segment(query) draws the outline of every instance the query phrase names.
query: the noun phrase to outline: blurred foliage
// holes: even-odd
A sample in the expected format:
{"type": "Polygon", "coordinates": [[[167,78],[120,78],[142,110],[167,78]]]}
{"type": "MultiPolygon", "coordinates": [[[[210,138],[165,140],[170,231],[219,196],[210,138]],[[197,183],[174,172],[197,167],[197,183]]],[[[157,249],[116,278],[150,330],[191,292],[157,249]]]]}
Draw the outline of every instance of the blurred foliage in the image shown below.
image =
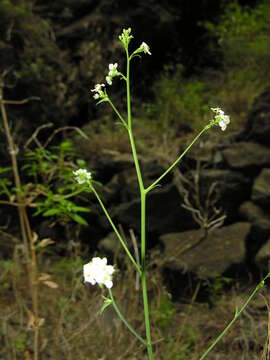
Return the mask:
{"type": "Polygon", "coordinates": [[[207,21],[205,24],[206,28],[218,39],[219,51],[222,53],[225,66],[230,68],[235,67],[240,68],[248,66],[256,71],[256,76],[265,75],[269,72],[270,66],[270,60],[269,56],[270,50],[270,4],[268,0],[263,2],[252,9],[247,6],[241,6],[236,2],[231,2],[226,5],[224,13],[217,23],[207,21]]]}
{"type": "Polygon", "coordinates": [[[164,291],[161,295],[159,300],[159,304],[152,308],[150,312],[151,312],[151,316],[153,320],[156,324],[161,330],[166,331],[171,327],[173,326],[173,318],[177,310],[171,299],[171,297],[168,293],[164,291]]]}
{"type": "Polygon", "coordinates": [[[179,65],[173,73],[166,67],[160,78],[154,83],[153,90],[155,101],[152,103],[146,104],[145,109],[147,115],[158,123],[161,133],[169,129],[167,128],[173,128],[180,131],[195,129],[201,125],[199,120],[205,116],[209,109],[205,95],[206,85],[204,82],[197,78],[186,80],[183,75],[183,66],[179,65]]]}
{"type": "MultiPolygon", "coordinates": [[[[75,151],[70,141],[66,140],[56,146],[54,146],[49,150],[37,147],[34,151],[28,151],[26,154],[26,163],[22,169],[27,171],[27,175],[34,179],[34,187],[32,193],[37,194],[36,205],[37,210],[34,213],[34,217],[40,214],[44,217],[52,217],[63,224],[71,220],[83,225],[87,225],[87,221],[78,213],[85,213],[90,212],[90,208],[83,206],[78,206],[71,198],[83,191],[81,185],[74,181],[74,176],[72,172],[76,155],[75,151]]],[[[78,167],[84,167],[85,164],[83,160],[78,159],[76,162],[78,167]]],[[[83,190],[89,192],[88,188],[83,190]]]]}
{"type": "MultiPolygon", "coordinates": [[[[59,126],[65,123],[80,125],[87,122],[92,116],[96,117],[98,111],[93,102],[89,104],[89,90],[95,83],[104,81],[104,73],[108,62],[124,62],[124,57],[119,56],[122,52],[119,46],[118,37],[123,27],[132,26],[135,37],[139,42],[143,40],[150,44],[156,57],[154,61],[146,60],[143,68],[138,61],[135,65],[139,81],[133,82],[136,95],[149,97],[149,82],[160,70],[165,62],[172,63],[179,62],[180,57],[189,67],[198,60],[188,54],[195,52],[199,45],[194,42],[191,48],[181,33],[182,26],[193,26],[197,31],[189,31],[189,37],[193,38],[205,32],[204,28],[197,29],[196,24],[197,20],[203,20],[216,13],[219,7],[214,0],[209,0],[193,6],[190,1],[186,0],[180,3],[173,1],[146,1],[138,0],[131,4],[122,0],[104,0],[96,1],[79,0],[75,2],[69,0],[49,1],[33,0],[0,0],[0,71],[11,69],[7,82],[6,98],[19,99],[23,96],[40,96],[41,102],[24,107],[24,114],[19,114],[24,124],[20,132],[21,143],[25,134],[33,133],[33,128],[49,120],[59,126]]],[[[13,119],[17,118],[18,110],[12,109],[13,119]]]]}
{"type": "Polygon", "coordinates": [[[20,192],[23,196],[25,200],[31,207],[36,209],[33,215],[36,216],[40,215],[52,218],[51,225],[57,222],[63,225],[70,221],[74,221],[82,225],[88,225],[87,221],[79,214],[90,212],[89,205],[89,201],[80,196],[82,202],[86,202],[88,206],[77,205],[72,198],[79,195],[82,191],[86,192],[90,192],[89,188],[84,188],[75,181],[72,171],[78,167],[85,167],[85,162],[80,159],[75,160],[77,155],[70,141],[66,140],[57,146],[53,146],[48,150],[41,147],[37,147],[33,150],[28,150],[25,155],[24,164],[21,168],[25,175],[26,182],[21,189],[13,188],[13,183],[11,180],[11,167],[0,167],[0,195],[2,195],[12,203],[15,199],[16,192],[20,192]]]}
{"type": "Polygon", "coordinates": [[[0,52],[1,56],[0,65],[0,70],[10,69],[10,75],[6,85],[14,88],[7,93],[13,93],[14,97],[20,99],[22,93],[26,96],[31,96],[34,94],[41,98],[41,102],[37,106],[33,104],[33,110],[38,111],[38,115],[34,123],[28,122],[27,127],[31,129],[42,122],[49,117],[59,123],[61,123],[61,117],[74,113],[74,106],[78,96],[77,92],[78,86],[76,83],[77,78],[76,69],[71,66],[68,55],[60,49],[56,42],[55,34],[52,27],[51,23],[34,12],[34,2],[30,0],[8,1],[7,0],[0,3],[1,30],[0,47],[0,52]]]}
{"type": "MultiPolygon", "coordinates": [[[[254,99],[269,83],[268,75],[270,64],[269,55],[270,45],[270,2],[260,1],[252,8],[234,1],[219,2],[208,0],[200,3],[186,0],[180,3],[175,1],[145,2],[138,0],[132,5],[120,0],[113,1],[108,0],[92,1],[83,0],[73,1],[65,0],[44,2],[40,0],[0,0],[0,71],[12,67],[6,80],[5,99],[15,99],[35,95],[41,98],[41,102],[34,102],[21,108],[17,107],[9,108],[9,118],[14,125],[13,130],[19,147],[37,126],[49,120],[57,124],[72,124],[89,126],[92,146],[96,151],[103,147],[110,148],[115,146],[122,151],[129,148],[128,139],[121,136],[111,120],[113,114],[105,107],[95,107],[94,101],[89,101],[89,89],[97,82],[103,81],[108,62],[118,61],[121,68],[124,57],[117,40],[122,28],[130,25],[134,30],[134,42],[143,40],[150,44],[153,56],[145,59],[143,65],[138,61],[134,62],[132,70],[132,84],[135,131],[139,148],[146,148],[155,143],[154,137],[161,135],[170,130],[176,136],[199,130],[209,119],[211,106],[221,106],[232,117],[232,128],[237,129],[243,123],[254,99]],[[97,119],[100,126],[93,123],[92,119],[97,119]],[[189,36],[183,37],[183,28],[189,36]]],[[[120,88],[116,86],[112,91],[120,110],[125,109],[125,102],[118,101],[124,97],[120,88]]],[[[5,181],[1,176],[1,192],[5,191],[5,181]]],[[[58,205],[68,209],[67,203],[58,205]]],[[[44,158],[42,166],[47,166],[44,158]]],[[[36,158],[42,155],[35,153],[36,158]]],[[[0,146],[1,153],[5,149],[0,146]]]]}
{"type": "Polygon", "coordinates": [[[253,8],[246,6],[242,6],[234,2],[224,2],[224,11],[216,20],[200,23],[208,30],[209,44],[209,54],[214,60],[215,67],[207,68],[191,77],[186,77],[183,65],[178,64],[167,66],[155,82],[153,86],[154,101],[146,105],[145,109],[148,116],[158,121],[163,132],[173,127],[176,132],[191,129],[197,131],[209,121],[209,108],[217,106],[223,107],[233,120],[230,128],[237,129],[242,125],[255,98],[270,84],[270,80],[267,75],[270,70],[270,2],[260,3],[253,8]]]}

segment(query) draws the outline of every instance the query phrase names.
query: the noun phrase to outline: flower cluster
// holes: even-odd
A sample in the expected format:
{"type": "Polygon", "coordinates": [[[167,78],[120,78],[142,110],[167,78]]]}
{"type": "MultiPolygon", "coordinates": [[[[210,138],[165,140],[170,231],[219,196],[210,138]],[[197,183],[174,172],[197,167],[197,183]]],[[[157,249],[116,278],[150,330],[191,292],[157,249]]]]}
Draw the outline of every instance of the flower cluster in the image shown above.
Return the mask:
{"type": "Polygon", "coordinates": [[[90,89],[92,90],[90,91],[95,93],[93,97],[96,100],[105,98],[107,96],[104,88],[104,91],[102,88],[106,86],[103,84],[96,84],[94,89],[90,89]]]}
{"type": "MultiPolygon", "coordinates": [[[[93,98],[96,100],[100,100],[100,102],[105,101],[110,101],[106,92],[105,86],[102,82],[102,84],[96,84],[93,90],[92,88],[90,92],[94,92],[93,98]]],[[[109,71],[107,76],[106,77],[106,81],[108,85],[112,85],[112,79],[119,76],[125,79],[125,77],[117,70],[118,64],[116,63],[112,63],[110,64],[109,65],[109,71]]],[[[133,37],[131,34],[131,28],[127,28],[129,29],[123,29],[123,31],[119,38],[123,45],[126,50],[127,50],[129,43],[133,37]]],[[[143,51],[143,53],[151,55],[150,49],[148,45],[144,42],[142,42],[139,48],[133,52],[133,53],[130,57],[130,59],[137,54],[142,53],[143,51]]]]}
{"type": "Polygon", "coordinates": [[[230,122],[230,118],[229,116],[224,114],[224,111],[219,108],[211,108],[211,110],[215,113],[214,120],[214,124],[215,124],[221,127],[221,130],[224,131],[226,130],[227,126],[230,122]]]}
{"type": "Polygon", "coordinates": [[[95,257],[89,263],[83,266],[84,280],[86,282],[88,282],[95,286],[96,283],[100,285],[105,285],[108,289],[112,288],[113,284],[112,279],[112,274],[113,274],[115,270],[113,266],[111,265],[107,265],[107,258],[103,258],[95,257]]]}
{"type": "Polygon", "coordinates": [[[118,65],[117,63],[113,64],[109,64],[109,72],[107,76],[106,77],[106,82],[110,85],[112,85],[112,79],[117,76],[118,76],[122,75],[118,71],[117,69],[118,65]]]}
{"type": "Polygon", "coordinates": [[[142,43],[139,48],[138,50],[140,50],[140,52],[145,52],[143,53],[147,54],[151,55],[150,48],[145,42],[142,42],[142,43]]]}
{"type": "Polygon", "coordinates": [[[73,171],[74,177],[75,175],[75,180],[80,184],[89,183],[92,177],[90,172],[89,172],[85,169],[79,169],[75,171],[73,171]]]}
{"type": "Polygon", "coordinates": [[[125,48],[126,48],[133,37],[131,34],[131,28],[127,28],[129,29],[123,29],[123,31],[121,35],[120,34],[119,39],[123,44],[125,48]]]}

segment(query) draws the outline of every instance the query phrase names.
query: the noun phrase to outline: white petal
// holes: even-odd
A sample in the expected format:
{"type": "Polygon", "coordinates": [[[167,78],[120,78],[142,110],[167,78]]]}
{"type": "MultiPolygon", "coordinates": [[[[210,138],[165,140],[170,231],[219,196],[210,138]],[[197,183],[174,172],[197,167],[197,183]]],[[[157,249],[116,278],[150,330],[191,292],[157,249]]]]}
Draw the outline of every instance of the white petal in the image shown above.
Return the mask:
{"type": "Polygon", "coordinates": [[[105,286],[110,289],[111,287],[112,289],[113,283],[110,279],[109,281],[107,281],[105,282],[105,286]]]}

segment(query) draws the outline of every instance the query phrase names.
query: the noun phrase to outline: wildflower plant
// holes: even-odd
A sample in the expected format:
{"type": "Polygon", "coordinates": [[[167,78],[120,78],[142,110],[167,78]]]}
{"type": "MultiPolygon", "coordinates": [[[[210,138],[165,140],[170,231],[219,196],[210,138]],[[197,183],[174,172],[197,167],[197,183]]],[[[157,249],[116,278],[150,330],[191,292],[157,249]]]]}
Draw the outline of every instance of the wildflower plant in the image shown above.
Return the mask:
{"type": "MultiPolygon", "coordinates": [[[[172,164],[151,184],[147,187],[145,187],[140,165],[138,158],[132,127],[131,96],[130,95],[130,66],[133,59],[142,54],[151,55],[150,48],[144,41],[137,49],[130,53],[129,46],[132,39],[131,28],[124,29],[119,39],[125,51],[126,57],[126,70],[124,74],[119,71],[117,62],[109,65],[109,71],[106,77],[106,82],[110,87],[117,76],[124,80],[126,84],[127,112],[126,116],[122,116],[111,100],[109,95],[106,90],[105,83],[98,84],[90,91],[94,93],[93,98],[98,101],[97,104],[104,102],[108,102],[127,131],[129,138],[140,192],[141,208],[141,258],[139,264],[129,250],[125,241],[119,232],[95,188],[91,173],[84,169],[79,169],[74,172],[75,180],[81,185],[89,187],[96,197],[108,220],[116,234],[139,277],[141,282],[145,324],[145,333],[146,339],[136,332],[136,331],[123,316],[114,299],[112,291],[115,268],[111,265],[107,265],[107,259],[95,257],[88,264],[84,265],[84,280],[93,285],[98,284],[107,288],[109,293],[109,298],[104,297],[104,304],[101,310],[102,313],[107,306],[112,305],[117,314],[132,334],[146,347],[149,360],[154,360],[149,314],[146,275],[146,212],[147,194],[156,187],[159,186],[160,181],[175,167],[198,139],[211,128],[218,125],[224,132],[230,122],[230,118],[219,108],[212,108],[214,116],[204,127],[193,140],[172,164]]],[[[200,360],[204,359],[217,343],[225,334],[240,315],[249,302],[264,284],[264,280],[269,277],[268,273],[265,278],[260,282],[240,310],[236,309],[234,318],[224,330],[200,358],[200,360]]]]}

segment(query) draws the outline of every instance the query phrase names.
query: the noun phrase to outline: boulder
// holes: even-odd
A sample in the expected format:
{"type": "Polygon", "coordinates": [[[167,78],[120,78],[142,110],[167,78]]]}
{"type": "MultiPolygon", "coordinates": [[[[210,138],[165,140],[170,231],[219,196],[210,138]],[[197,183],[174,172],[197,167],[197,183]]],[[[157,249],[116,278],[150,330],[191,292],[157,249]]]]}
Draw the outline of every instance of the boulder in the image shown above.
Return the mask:
{"type": "Polygon", "coordinates": [[[243,264],[245,261],[245,242],[250,230],[250,223],[240,222],[210,231],[206,237],[201,230],[193,230],[180,233],[170,233],[163,235],[159,238],[164,246],[164,252],[163,257],[164,261],[164,265],[168,270],[184,273],[191,273],[201,279],[209,279],[222,276],[226,271],[230,269],[235,265],[243,264]]]}
{"type": "Polygon", "coordinates": [[[251,229],[250,234],[247,241],[247,256],[252,262],[254,259],[254,257],[257,252],[270,236],[270,213],[265,211],[260,207],[251,201],[247,201],[242,204],[239,209],[239,214],[242,219],[247,221],[251,223],[251,229]]]}
{"type": "MultiPolygon", "coordinates": [[[[147,205],[146,209],[147,213],[146,226],[148,232],[155,233],[159,235],[165,233],[175,231],[182,231],[193,228],[196,226],[189,212],[182,207],[183,200],[180,196],[178,191],[174,183],[152,191],[147,196],[147,205]]],[[[140,234],[140,199],[138,198],[129,202],[121,204],[110,209],[110,213],[116,223],[120,223],[124,226],[131,228],[136,232],[140,234]]]]}
{"type": "Polygon", "coordinates": [[[251,169],[268,166],[270,165],[270,148],[261,145],[253,142],[240,142],[231,145],[222,152],[225,161],[230,168],[235,169],[247,169],[245,168],[251,169]]]}
{"type": "Polygon", "coordinates": [[[246,139],[252,139],[269,147],[270,141],[270,87],[268,87],[261,95],[256,98],[249,114],[245,130],[245,135],[246,139]]]}
{"type": "Polygon", "coordinates": [[[259,268],[263,268],[267,270],[269,269],[270,253],[270,237],[267,242],[262,246],[256,255],[255,260],[255,262],[259,268]]]}
{"type": "Polygon", "coordinates": [[[107,236],[100,240],[98,244],[98,249],[102,252],[108,255],[112,255],[111,256],[119,254],[124,252],[124,250],[118,238],[115,233],[116,232],[110,232],[107,236]]]}
{"type": "Polygon", "coordinates": [[[264,168],[260,173],[255,180],[254,185],[253,183],[252,194],[251,199],[256,203],[263,206],[270,206],[270,168],[264,168]]]}
{"type": "Polygon", "coordinates": [[[227,217],[227,222],[233,222],[237,221],[238,209],[241,203],[248,199],[249,199],[251,188],[251,179],[250,179],[239,172],[225,169],[205,169],[207,170],[202,170],[200,175],[201,193],[202,199],[205,199],[212,183],[216,182],[217,184],[216,189],[219,200],[216,206],[222,208],[227,217]]]}
{"type": "MultiPolygon", "coordinates": [[[[101,192],[104,200],[108,206],[111,202],[117,205],[124,202],[128,202],[135,199],[139,197],[139,188],[137,176],[136,171],[134,166],[132,169],[127,169],[115,174],[111,179],[106,185],[102,187],[101,192]]],[[[163,168],[155,163],[147,162],[142,167],[144,183],[146,187],[152,183],[156,179],[164,172],[163,168]]],[[[169,181],[171,178],[169,175],[165,181],[169,181]]]]}

